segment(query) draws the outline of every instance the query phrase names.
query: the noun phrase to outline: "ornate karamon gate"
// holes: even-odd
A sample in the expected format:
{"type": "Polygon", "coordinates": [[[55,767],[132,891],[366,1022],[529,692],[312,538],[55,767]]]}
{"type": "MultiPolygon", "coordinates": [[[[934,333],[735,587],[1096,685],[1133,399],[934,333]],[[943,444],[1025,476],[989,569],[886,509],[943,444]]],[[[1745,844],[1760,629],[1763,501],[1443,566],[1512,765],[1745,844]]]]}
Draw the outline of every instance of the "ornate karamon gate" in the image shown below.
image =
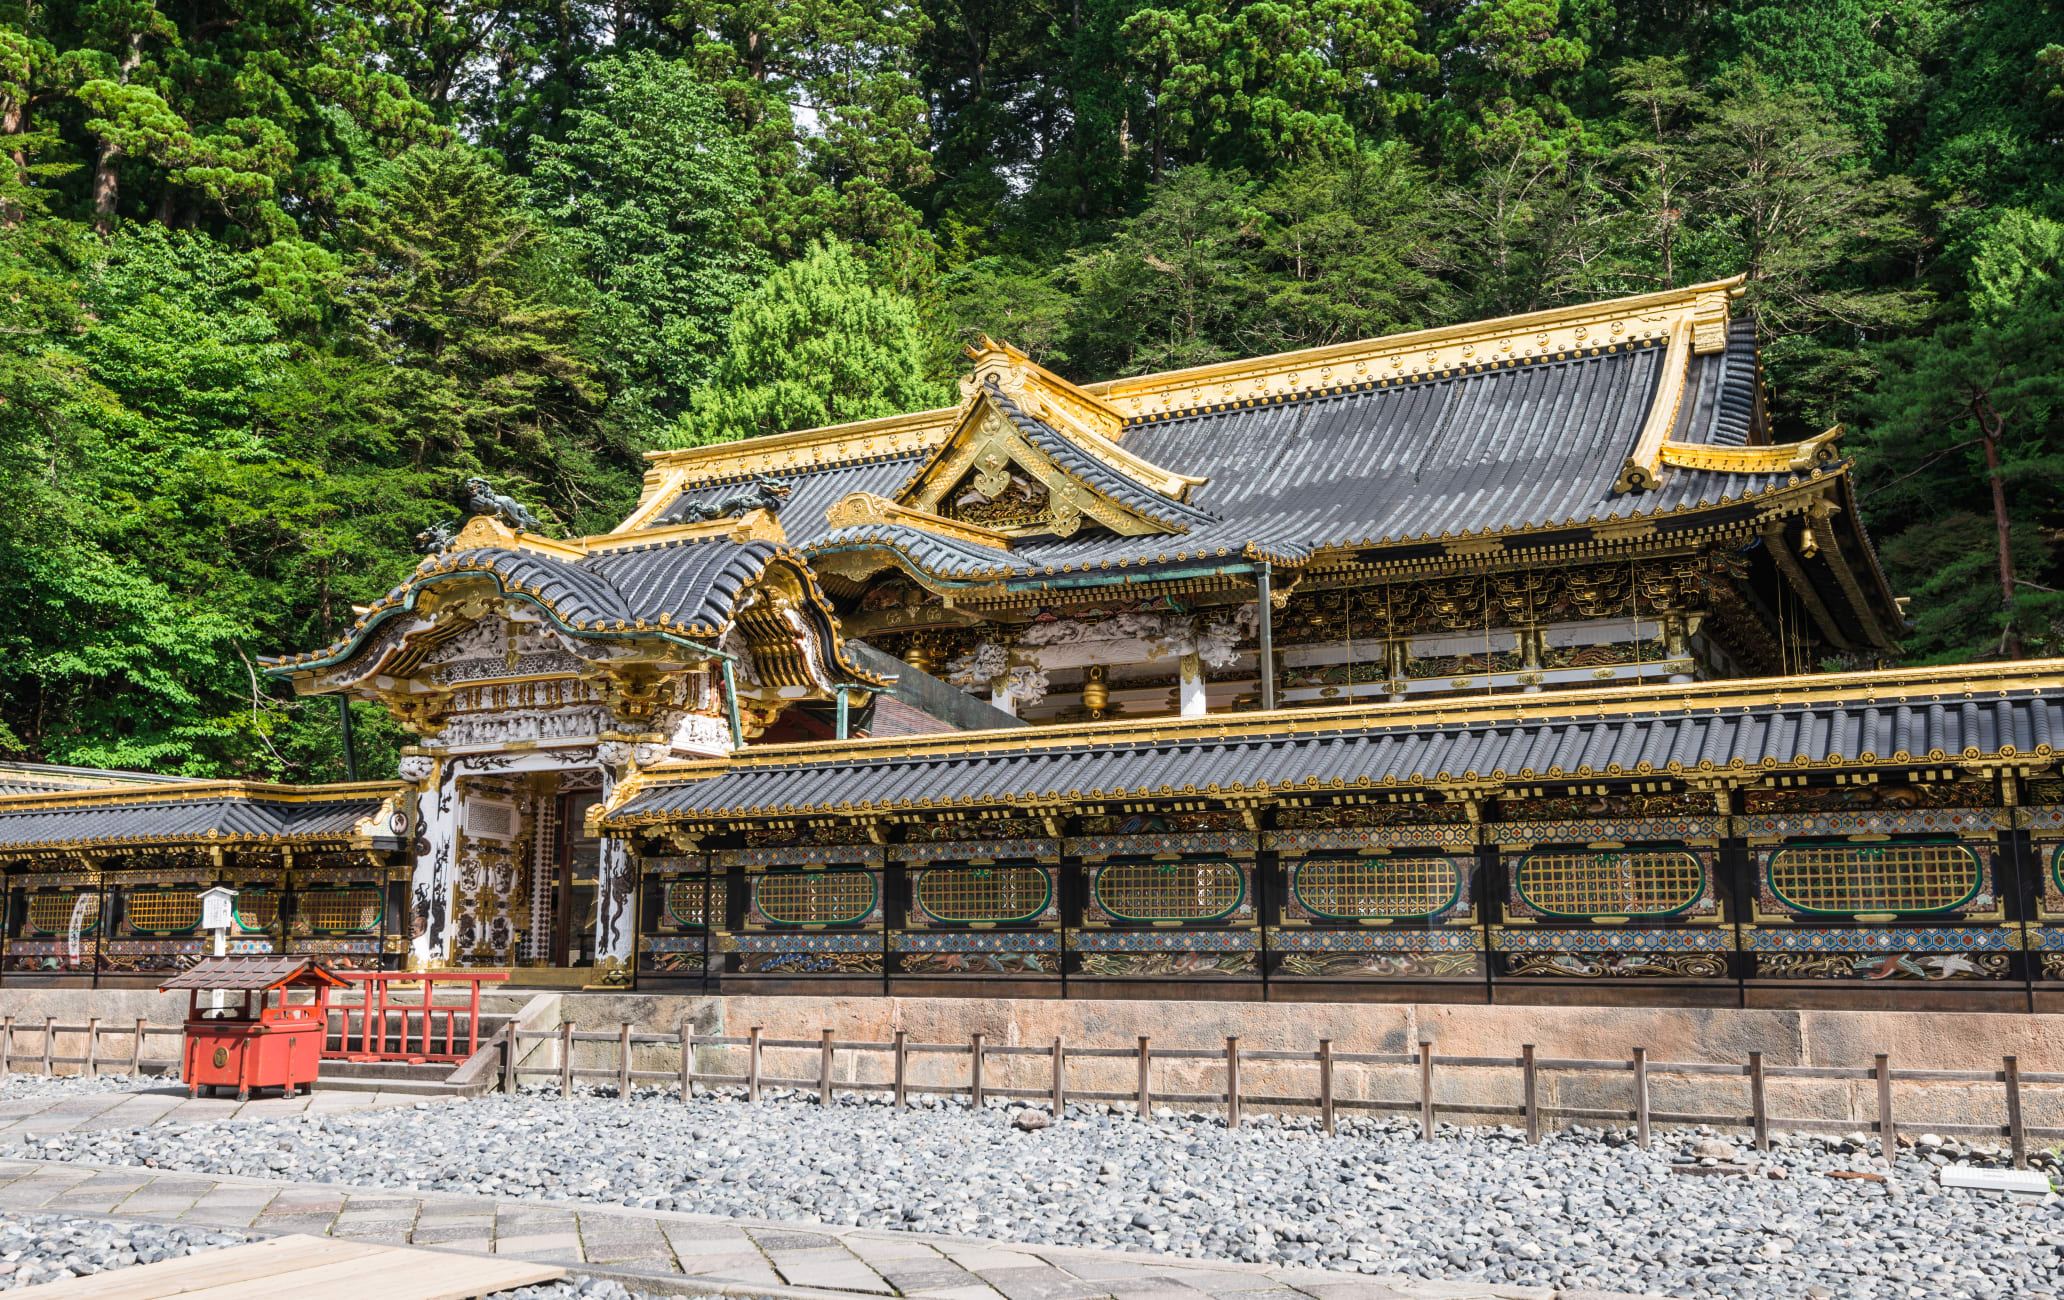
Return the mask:
{"type": "Polygon", "coordinates": [[[1764,415],[1756,332],[1727,282],[1096,385],[1073,385],[1006,344],[983,340],[951,408],[652,456],[639,505],[609,534],[558,540],[484,479],[463,485],[464,516],[424,531],[422,564],[331,646],[266,662],[297,691],[378,702],[413,735],[396,782],[364,787],[50,790],[0,798],[0,851],[10,868],[4,979],[128,979],[184,958],[190,895],[224,881],[249,898],[248,950],[327,951],[366,965],[507,967],[522,977],[679,989],[995,995],[1610,1001],[2031,1008],[2064,991],[2064,792],[2056,766],[2058,664],[1889,671],[1905,620],[1860,526],[1839,430],[1774,444],[1764,415]]]}

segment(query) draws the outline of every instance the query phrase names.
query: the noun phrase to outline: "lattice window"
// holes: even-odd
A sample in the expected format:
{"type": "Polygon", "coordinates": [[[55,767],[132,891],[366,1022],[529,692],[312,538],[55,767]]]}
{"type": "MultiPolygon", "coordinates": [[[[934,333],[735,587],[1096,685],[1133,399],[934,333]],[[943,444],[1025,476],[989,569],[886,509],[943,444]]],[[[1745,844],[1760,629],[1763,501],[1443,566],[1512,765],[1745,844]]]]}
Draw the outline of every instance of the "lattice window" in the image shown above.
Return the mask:
{"type": "Polygon", "coordinates": [[[929,869],[918,874],[914,886],[914,899],[921,910],[933,920],[950,923],[1019,923],[1039,916],[1052,899],[1052,880],[1049,872],[1033,866],[1010,867],[929,869]]]}
{"type": "Polygon", "coordinates": [[[1444,856],[1412,856],[1408,857],[1312,859],[1297,865],[1292,885],[1297,901],[1317,916],[1336,920],[1428,916],[1447,910],[1459,900],[1463,878],[1454,861],[1444,856]]]}
{"type": "Polygon", "coordinates": [[[1797,844],[1781,848],[1770,855],[1766,875],[1772,894],[1792,908],[1813,913],[1924,913],[1950,911],[1966,903],[1979,892],[1982,881],[1982,865],[1971,849],[1957,843],[1797,844]]]}
{"type": "Polygon", "coordinates": [[[1703,863],[1692,853],[1669,850],[1531,853],[1520,861],[1515,873],[1515,883],[1522,900],[1543,913],[1565,916],[1652,916],[1676,913],[1697,904],[1707,884],[1703,863]]]}
{"type": "Polygon", "coordinates": [[[772,872],[758,878],[753,895],[759,910],[769,921],[781,924],[846,924],[863,920],[872,912],[878,897],[878,888],[871,872],[848,870],[772,872]]]}
{"type": "Polygon", "coordinates": [[[98,928],[102,899],[98,893],[33,893],[28,896],[28,925],[34,932],[44,935],[69,935],[76,923],[79,934],[91,934],[98,928]]]}
{"type": "Polygon", "coordinates": [[[299,895],[296,904],[311,933],[324,935],[361,934],[376,930],[382,922],[385,908],[382,892],[377,886],[367,886],[307,891],[299,895]]]}
{"type": "Polygon", "coordinates": [[[270,889],[245,887],[238,890],[234,902],[234,918],[240,931],[252,933],[269,931],[278,919],[278,895],[270,889]]]}
{"type": "Polygon", "coordinates": [[[1124,921],[1207,921],[1220,919],[1236,911],[1245,899],[1245,873],[1232,862],[1148,862],[1111,864],[1098,871],[1092,888],[1097,903],[1114,918],[1124,921]]]}
{"type": "MultiPolygon", "coordinates": [[[[710,923],[705,916],[705,881],[700,876],[670,880],[663,890],[663,903],[669,919],[677,926],[685,928],[701,928],[710,923]]],[[[728,897],[728,881],[720,877],[707,881],[708,916],[715,918],[714,924],[721,924],[726,913],[728,897]]]]}
{"type": "Polygon", "coordinates": [[[129,928],[142,933],[161,935],[180,934],[192,931],[200,923],[202,912],[197,890],[136,890],[127,896],[124,912],[129,928]]]}

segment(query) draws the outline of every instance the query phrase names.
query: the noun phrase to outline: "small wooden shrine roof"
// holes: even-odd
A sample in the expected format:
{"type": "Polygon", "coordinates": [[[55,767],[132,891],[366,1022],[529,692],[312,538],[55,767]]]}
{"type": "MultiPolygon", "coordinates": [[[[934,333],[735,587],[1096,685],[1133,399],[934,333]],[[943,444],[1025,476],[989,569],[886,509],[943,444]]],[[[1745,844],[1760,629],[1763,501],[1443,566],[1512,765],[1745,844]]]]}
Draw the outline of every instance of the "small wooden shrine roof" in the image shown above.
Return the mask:
{"type": "Polygon", "coordinates": [[[267,990],[278,987],[306,974],[312,974],[331,986],[342,987],[348,983],[322,967],[312,957],[300,956],[259,955],[212,957],[203,958],[192,967],[160,984],[159,991],[186,990],[267,990]]]}

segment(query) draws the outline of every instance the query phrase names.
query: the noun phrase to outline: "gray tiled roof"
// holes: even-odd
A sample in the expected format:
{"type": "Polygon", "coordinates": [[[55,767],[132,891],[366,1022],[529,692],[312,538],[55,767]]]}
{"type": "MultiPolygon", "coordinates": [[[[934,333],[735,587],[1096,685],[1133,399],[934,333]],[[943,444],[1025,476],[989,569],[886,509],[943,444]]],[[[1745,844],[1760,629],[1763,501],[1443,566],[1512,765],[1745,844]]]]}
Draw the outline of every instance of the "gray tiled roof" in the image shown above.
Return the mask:
{"type": "Polygon", "coordinates": [[[1970,700],[1960,689],[1916,701],[1667,708],[1602,717],[1578,704],[1539,721],[1454,725],[1382,725],[1380,709],[1331,729],[1293,731],[1294,717],[1285,716],[1280,733],[1100,743],[1075,737],[1029,748],[1019,739],[968,737],[964,752],[872,758],[865,751],[786,764],[740,765],[709,778],[648,787],[611,816],[609,826],[742,812],[796,812],[1057,797],[1093,798],[1480,779],[1582,777],[1812,763],[1871,754],[1887,764],[1963,755],[1969,748],[1990,756],[2008,744],[2021,754],[2064,743],[2064,701],[2028,691],[1970,700]]]}
{"type": "MultiPolygon", "coordinates": [[[[272,799],[240,793],[224,793],[207,797],[122,800],[103,797],[76,802],[0,804],[0,851],[80,845],[160,845],[229,843],[243,841],[338,841],[352,838],[356,824],[380,810],[381,796],[311,800],[272,799]]],[[[398,848],[400,840],[385,836],[374,839],[377,846],[398,848]]]]}
{"type": "Polygon", "coordinates": [[[665,612],[675,624],[703,628],[712,636],[730,621],[738,593],[761,573],[782,548],[762,541],[736,542],[719,537],[688,540],[668,540],[606,551],[572,560],[528,550],[487,548],[450,553],[428,564],[428,573],[463,568],[492,570],[507,584],[520,584],[535,591],[562,621],[575,625],[653,620],[665,612]]]}
{"type": "MultiPolygon", "coordinates": [[[[1074,537],[1020,540],[1008,554],[899,526],[825,526],[823,511],[852,490],[894,497],[928,458],[912,457],[802,472],[780,517],[791,543],[811,554],[886,542],[938,576],[1036,575],[1126,562],[1129,571],[1193,565],[1197,556],[1256,556],[1294,564],[1324,545],[1404,544],[1451,535],[1553,528],[1737,502],[1788,482],[1790,475],[1672,469],[1656,492],[1616,494],[1612,490],[1655,397],[1667,350],[1653,341],[1631,350],[1471,371],[1132,422],[1120,440],[1127,451],[1166,469],[1209,479],[1180,503],[1119,476],[1040,423],[1009,407],[1014,422],[1065,467],[1128,505],[1184,531],[1129,539],[1091,528],[1074,537]]],[[[1725,353],[1693,357],[1678,436],[1687,441],[1739,442],[1746,437],[1755,392],[1754,325],[1735,321],[1725,353]]],[[[712,502],[733,488],[700,484],[682,499],[712,502]]]]}
{"type": "Polygon", "coordinates": [[[123,770],[88,768],[38,763],[9,762],[0,764],[0,796],[103,788],[111,786],[176,784],[190,782],[193,778],[123,770]]]}

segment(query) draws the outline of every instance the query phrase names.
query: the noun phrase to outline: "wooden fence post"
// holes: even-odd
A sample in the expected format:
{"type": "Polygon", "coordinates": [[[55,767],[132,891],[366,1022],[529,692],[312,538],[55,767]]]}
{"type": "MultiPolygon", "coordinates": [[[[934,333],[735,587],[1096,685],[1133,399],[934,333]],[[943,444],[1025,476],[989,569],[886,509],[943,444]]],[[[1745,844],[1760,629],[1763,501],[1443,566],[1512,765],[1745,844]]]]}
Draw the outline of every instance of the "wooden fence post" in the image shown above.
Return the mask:
{"type": "Polygon", "coordinates": [[[756,1103],[759,1099],[762,1051],[761,1047],[762,1027],[754,1026],[749,1031],[747,1074],[747,1099],[749,1103],[756,1103]]]}
{"type": "Polygon", "coordinates": [[[1763,1053],[1757,1051],[1749,1053],[1749,1076],[1753,1130],[1756,1149],[1760,1152],[1767,1152],[1769,1148],[1769,1133],[1768,1110],[1763,1053]]]}
{"type": "Polygon", "coordinates": [[[1240,1100],[1240,1069],[1237,1036],[1227,1036],[1226,1043],[1227,1112],[1228,1129],[1238,1129],[1241,1125],[1240,1100]]]}
{"type": "MultiPolygon", "coordinates": [[[[141,1076],[144,1045],[148,1021],[138,1018],[136,1025],[130,1072],[132,1076],[141,1076]]],[[[4,1064],[0,1064],[0,1073],[4,1073],[4,1064]]],[[[0,1061],[4,1061],[4,1057],[0,1057],[0,1061]]]]}
{"type": "Polygon", "coordinates": [[[44,1028],[42,1072],[47,1076],[54,1074],[54,1061],[55,1017],[46,1017],[44,1028]]]}
{"type": "Polygon", "coordinates": [[[1320,1039],[1318,1050],[1319,1072],[1319,1101],[1323,1131],[1330,1135],[1335,1132],[1335,1115],[1333,1087],[1332,1039],[1320,1039]]]}
{"type": "Polygon", "coordinates": [[[1138,1040],[1138,1114],[1143,1119],[1151,1119],[1151,1111],[1150,1037],[1141,1035],[1138,1040]]]}
{"type": "Polygon", "coordinates": [[[1052,1051],[1052,1111],[1055,1122],[1059,1121],[1064,1114],[1066,1089],[1065,1084],[1065,1050],[1063,1036],[1057,1035],[1054,1041],[1052,1051]]]}
{"type": "Polygon", "coordinates": [[[619,1081],[620,1100],[628,1103],[631,1099],[631,1090],[632,1044],[631,1040],[632,1026],[629,1022],[622,1022],[620,1040],[619,1081]]]}
{"type": "Polygon", "coordinates": [[[1893,1111],[1891,1070],[1887,1053],[1875,1056],[1875,1071],[1877,1088],[1878,1120],[1882,1153],[1889,1167],[1896,1162],[1897,1134],[1893,1111]]]}
{"type": "MultiPolygon", "coordinates": [[[[572,1058],[574,1047],[573,1038],[575,1031],[575,1023],[569,1020],[562,1024],[561,1033],[561,1043],[560,1082],[562,1099],[570,1098],[572,1087],[572,1058]]],[[[384,1023],[382,1031],[384,1037],[384,1023]]]]}
{"type": "Polygon", "coordinates": [[[980,1110],[983,1105],[984,1036],[980,1033],[973,1033],[971,1037],[971,1109],[980,1110]]]}
{"type": "Polygon", "coordinates": [[[822,1040],[819,1077],[818,1102],[820,1106],[828,1106],[831,1101],[832,1082],[834,1061],[833,1030],[825,1027],[822,1031],[822,1040]]]}
{"type": "Polygon", "coordinates": [[[503,1060],[503,1090],[506,1095],[513,1096],[518,1092],[517,1071],[520,1050],[519,1029],[517,1022],[513,1020],[507,1026],[506,1050],[503,1060]]]}
{"type": "Polygon", "coordinates": [[[98,1017],[89,1017],[86,1034],[85,1060],[82,1075],[89,1078],[97,1076],[98,1070],[98,1052],[99,1026],[100,1022],[98,1017]]]}
{"type": "Polygon", "coordinates": [[[681,1099],[684,1104],[692,1100],[693,1092],[693,1061],[692,1036],[689,1024],[684,1020],[680,1025],[678,1030],[680,1042],[680,1091],[681,1099]]]}
{"type": "Polygon", "coordinates": [[[1534,1044],[1522,1044],[1523,1100],[1525,1116],[1526,1139],[1529,1144],[1537,1144],[1540,1139],[1538,1093],[1538,1080],[1536,1066],[1536,1049],[1534,1044]]]}
{"type": "Polygon", "coordinates": [[[1633,1064],[1637,1137],[1639,1146],[1645,1150],[1650,1143],[1650,1096],[1646,1047],[1634,1047],[1633,1052],[1633,1064]]]}
{"type": "Polygon", "coordinates": [[[2027,1168],[2026,1135],[2023,1117],[2018,1059],[2015,1055],[2003,1056],[2003,1067],[2010,1146],[2013,1168],[2027,1168]]]}
{"type": "Polygon", "coordinates": [[[906,1105],[907,1062],[907,1031],[898,1028],[894,1034],[893,1075],[893,1106],[900,1109],[906,1105]]]}
{"type": "Polygon", "coordinates": [[[1420,1043],[1420,1065],[1422,1140],[1431,1140],[1434,1135],[1433,1064],[1433,1043],[1423,1039],[1420,1043]]]}
{"type": "Polygon", "coordinates": [[[11,1065],[10,1061],[15,1017],[9,1014],[0,1020],[0,1079],[9,1074],[11,1065]]]}

